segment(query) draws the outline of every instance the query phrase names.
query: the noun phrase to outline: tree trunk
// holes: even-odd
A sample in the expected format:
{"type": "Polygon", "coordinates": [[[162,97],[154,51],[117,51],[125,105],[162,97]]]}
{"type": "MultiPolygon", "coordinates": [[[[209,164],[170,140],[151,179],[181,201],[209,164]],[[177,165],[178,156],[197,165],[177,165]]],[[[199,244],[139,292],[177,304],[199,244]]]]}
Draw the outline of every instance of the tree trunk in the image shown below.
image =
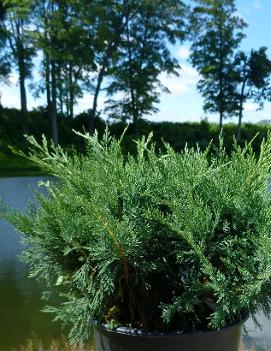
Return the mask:
{"type": "Polygon", "coordinates": [[[243,114],[243,102],[241,102],[239,110],[238,122],[237,133],[237,140],[240,141],[241,139],[241,126],[243,114]]]}
{"type": "Polygon", "coordinates": [[[222,34],[223,26],[223,22],[221,17],[219,17],[219,22],[217,30],[218,30],[219,36],[219,44],[218,42],[219,50],[219,130],[221,134],[223,123],[224,106],[223,86],[223,67],[224,63],[223,46],[224,46],[222,34]]]}
{"type": "Polygon", "coordinates": [[[69,117],[72,119],[74,116],[74,94],[73,77],[73,69],[72,64],[70,64],[69,69],[69,96],[70,94],[69,101],[69,117]]]}
{"type": "Polygon", "coordinates": [[[239,112],[238,119],[237,136],[237,140],[240,141],[241,139],[241,126],[243,115],[243,106],[245,98],[245,91],[247,79],[247,78],[248,77],[244,78],[243,83],[241,88],[240,101],[239,112]]]}
{"type": "Polygon", "coordinates": [[[23,54],[21,53],[18,58],[19,76],[20,95],[21,105],[21,120],[23,133],[27,133],[28,131],[28,119],[27,100],[25,84],[26,77],[25,70],[25,64],[23,54]]]}
{"type": "Polygon", "coordinates": [[[119,27],[116,29],[115,34],[114,40],[108,45],[101,67],[100,71],[98,75],[98,79],[93,100],[92,108],[90,114],[88,124],[88,130],[90,134],[93,134],[94,130],[96,114],[97,110],[98,98],[101,88],[101,85],[110,59],[116,50],[120,41],[123,28],[127,25],[123,22],[124,18],[128,16],[128,12],[127,1],[124,1],[123,6],[123,12],[121,17],[119,21],[119,27]]]}
{"type": "Polygon", "coordinates": [[[63,105],[63,93],[62,80],[61,65],[59,62],[57,66],[58,83],[59,103],[60,111],[62,115],[64,114],[63,105]]]}
{"type": "Polygon", "coordinates": [[[56,80],[56,66],[55,62],[52,62],[51,65],[52,85],[52,93],[51,112],[51,119],[52,137],[53,141],[56,146],[59,142],[58,137],[58,132],[57,113],[57,107],[56,80]]]}
{"type": "Polygon", "coordinates": [[[223,124],[223,116],[224,112],[223,103],[223,82],[222,71],[222,67],[221,70],[219,80],[219,131],[221,132],[223,124]]]}
{"type": "Polygon", "coordinates": [[[95,121],[97,111],[98,99],[99,94],[105,71],[106,66],[104,65],[103,65],[99,73],[97,83],[93,100],[92,108],[90,113],[88,126],[88,130],[91,135],[94,133],[95,121]]]}
{"type": "Polygon", "coordinates": [[[221,110],[219,113],[219,129],[221,132],[223,125],[223,113],[221,110]]]}
{"type": "MultiPolygon", "coordinates": [[[[50,78],[51,74],[53,78],[52,69],[52,67],[50,67],[49,59],[48,55],[45,55],[45,72],[46,90],[47,108],[48,118],[51,124],[51,133],[53,141],[57,146],[58,142],[58,131],[56,115],[56,85],[53,90],[53,80],[52,78],[52,83],[50,78]],[[53,93],[52,92],[54,91],[54,100],[55,108],[53,105],[52,97],[53,93]]],[[[55,85],[56,81],[54,78],[54,83],[55,85]]]]}
{"type": "Polygon", "coordinates": [[[1,96],[1,91],[0,94],[0,124],[2,121],[2,109],[3,111],[1,96]]]}
{"type": "Polygon", "coordinates": [[[3,107],[1,101],[1,92],[0,95],[0,127],[2,123],[2,113],[3,107]]]}
{"type": "Polygon", "coordinates": [[[21,122],[23,134],[28,132],[28,117],[27,102],[27,98],[25,86],[25,83],[27,75],[26,65],[25,48],[22,39],[22,30],[23,22],[19,22],[15,20],[14,22],[11,20],[12,33],[11,36],[8,36],[8,39],[11,50],[14,57],[18,66],[19,74],[20,99],[21,107],[21,122]]]}
{"type": "Polygon", "coordinates": [[[126,28],[127,42],[129,43],[128,48],[129,69],[129,83],[131,102],[132,108],[133,122],[136,136],[138,133],[138,122],[139,116],[138,105],[135,97],[134,84],[133,76],[132,63],[132,53],[130,43],[130,32],[128,24],[128,20],[127,23],[126,28]]]}
{"type": "Polygon", "coordinates": [[[51,96],[50,79],[50,70],[49,59],[47,54],[44,54],[45,77],[46,93],[47,105],[48,111],[48,115],[50,121],[50,119],[49,108],[51,104],[51,96]]]}

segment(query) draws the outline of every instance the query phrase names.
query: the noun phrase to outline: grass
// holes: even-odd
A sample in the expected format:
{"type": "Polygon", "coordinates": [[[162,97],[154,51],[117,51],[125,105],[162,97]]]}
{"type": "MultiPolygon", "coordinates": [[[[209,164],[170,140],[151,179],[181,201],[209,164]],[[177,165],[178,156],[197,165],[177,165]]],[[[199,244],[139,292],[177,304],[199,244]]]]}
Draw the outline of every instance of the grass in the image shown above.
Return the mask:
{"type": "MultiPolygon", "coordinates": [[[[71,346],[63,335],[61,339],[52,341],[51,344],[47,347],[44,346],[37,336],[33,335],[33,337],[28,339],[25,344],[18,348],[11,350],[14,351],[95,351],[95,347],[93,345],[87,346],[71,346]]],[[[251,345],[246,345],[246,347],[241,339],[241,341],[239,351],[256,351],[256,349],[251,345]]]]}
{"type": "Polygon", "coordinates": [[[63,336],[58,340],[56,340],[52,341],[50,345],[46,347],[39,339],[36,335],[33,335],[32,337],[27,340],[25,344],[16,349],[12,349],[12,351],[93,351],[95,350],[93,346],[89,345],[90,346],[71,346],[68,342],[64,336],[63,336]]]}
{"type": "Polygon", "coordinates": [[[5,154],[0,152],[0,177],[24,176],[32,176],[41,175],[43,174],[32,162],[27,160],[20,156],[11,154],[5,154]]]}

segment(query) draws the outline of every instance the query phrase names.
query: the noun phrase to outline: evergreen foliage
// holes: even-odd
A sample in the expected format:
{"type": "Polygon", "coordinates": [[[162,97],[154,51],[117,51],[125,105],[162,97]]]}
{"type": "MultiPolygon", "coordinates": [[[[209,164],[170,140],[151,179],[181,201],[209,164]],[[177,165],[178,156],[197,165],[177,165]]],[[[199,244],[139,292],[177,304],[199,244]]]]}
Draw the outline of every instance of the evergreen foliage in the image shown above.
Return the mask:
{"type": "Polygon", "coordinates": [[[226,154],[222,144],[214,157],[210,155],[209,150],[201,151],[197,148],[186,148],[180,153],[176,153],[169,145],[165,145],[163,153],[157,151],[151,140],[151,135],[136,142],[137,155],[123,155],[121,147],[123,136],[118,140],[112,137],[107,131],[101,140],[97,136],[81,135],[86,139],[87,151],[85,156],[75,153],[68,155],[58,146],[50,146],[44,137],[41,145],[32,137],[27,138],[31,145],[30,159],[57,178],[43,184],[49,190],[47,195],[35,194],[39,204],[38,210],[31,206],[26,214],[12,211],[5,215],[24,236],[27,245],[23,257],[30,267],[30,275],[46,283],[50,291],[55,291],[63,298],[58,307],[48,307],[47,311],[56,313],[56,319],[72,326],[70,337],[72,341],[82,341],[89,337],[91,322],[95,320],[113,327],[124,325],[147,330],[183,330],[187,331],[219,328],[240,318],[244,310],[254,315],[260,306],[267,314],[269,310],[271,266],[271,217],[270,194],[268,190],[271,162],[271,135],[263,142],[259,157],[255,156],[250,142],[244,149],[236,145],[230,156],[226,154]]]}

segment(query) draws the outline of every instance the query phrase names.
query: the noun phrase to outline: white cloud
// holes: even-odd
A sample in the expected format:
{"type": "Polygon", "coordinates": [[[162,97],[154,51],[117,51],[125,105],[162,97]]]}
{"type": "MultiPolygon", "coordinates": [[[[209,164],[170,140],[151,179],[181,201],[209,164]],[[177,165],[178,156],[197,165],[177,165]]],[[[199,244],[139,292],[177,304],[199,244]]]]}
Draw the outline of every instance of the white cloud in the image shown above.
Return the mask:
{"type": "MultiPolygon", "coordinates": [[[[75,113],[78,114],[90,109],[91,109],[93,101],[93,95],[89,94],[90,93],[85,93],[83,97],[79,99],[78,100],[77,104],[75,107],[75,113]]],[[[100,95],[98,99],[98,109],[103,109],[105,104],[106,98],[104,95],[100,95]]]]}
{"type": "Polygon", "coordinates": [[[243,121],[246,122],[256,123],[263,120],[271,120],[271,103],[269,102],[268,102],[264,104],[264,108],[262,110],[258,110],[258,105],[255,103],[251,102],[247,102],[244,106],[244,116],[243,121]]]}
{"type": "Polygon", "coordinates": [[[11,74],[10,73],[9,80],[10,84],[15,85],[18,83],[19,76],[18,73],[14,72],[11,74]]]}
{"type": "Polygon", "coordinates": [[[246,102],[244,105],[244,112],[256,112],[256,111],[258,107],[259,106],[255,103],[251,102],[246,102]]]}
{"type": "MultiPolygon", "coordinates": [[[[238,11],[235,13],[237,14],[247,22],[248,22],[248,16],[251,17],[255,11],[258,11],[262,9],[263,7],[263,5],[262,0],[252,0],[249,2],[246,0],[247,1],[243,1],[242,5],[238,6],[238,11]]],[[[250,25],[251,23],[251,18],[250,21],[250,25]]]]}
{"type": "Polygon", "coordinates": [[[180,108],[177,108],[173,111],[168,111],[165,109],[161,109],[158,113],[154,114],[147,118],[148,120],[156,122],[161,122],[165,121],[174,122],[186,122],[184,121],[195,122],[200,121],[203,116],[200,110],[198,114],[198,111],[194,112],[187,111],[179,107],[180,108]]]}
{"type": "Polygon", "coordinates": [[[20,100],[18,92],[16,88],[12,88],[5,86],[7,87],[2,88],[1,91],[1,103],[6,107],[16,108],[20,108],[20,100]]]}
{"type": "Polygon", "coordinates": [[[182,96],[192,88],[194,88],[197,83],[199,79],[199,75],[197,71],[195,69],[188,65],[182,65],[182,69],[179,72],[180,76],[178,77],[174,76],[170,76],[164,73],[162,73],[160,79],[162,84],[169,89],[172,95],[177,96],[182,96]]]}
{"type": "Polygon", "coordinates": [[[190,55],[191,52],[188,46],[183,46],[179,48],[176,54],[177,58],[182,59],[188,59],[190,55]]]}
{"type": "Polygon", "coordinates": [[[269,118],[271,118],[271,102],[269,102],[265,104],[264,108],[265,112],[269,115],[269,118]]]}

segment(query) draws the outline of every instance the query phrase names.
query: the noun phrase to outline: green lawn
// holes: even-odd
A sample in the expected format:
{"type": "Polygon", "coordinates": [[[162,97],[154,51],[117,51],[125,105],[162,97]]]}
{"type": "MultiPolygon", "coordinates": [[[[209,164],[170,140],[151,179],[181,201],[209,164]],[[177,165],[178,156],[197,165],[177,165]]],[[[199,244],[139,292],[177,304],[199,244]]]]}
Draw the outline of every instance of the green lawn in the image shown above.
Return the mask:
{"type": "Polygon", "coordinates": [[[21,176],[30,176],[41,175],[43,174],[32,162],[17,155],[5,155],[7,154],[0,153],[0,177],[21,176]]]}

